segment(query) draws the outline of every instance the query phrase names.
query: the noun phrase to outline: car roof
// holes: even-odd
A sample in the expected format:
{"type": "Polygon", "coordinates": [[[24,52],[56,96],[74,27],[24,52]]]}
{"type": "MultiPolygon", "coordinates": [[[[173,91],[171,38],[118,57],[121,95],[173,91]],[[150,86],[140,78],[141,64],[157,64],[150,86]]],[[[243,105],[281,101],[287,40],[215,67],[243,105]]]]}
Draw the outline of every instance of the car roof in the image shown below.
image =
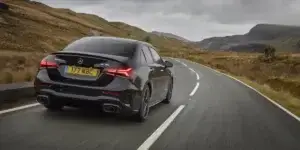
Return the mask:
{"type": "Polygon", "coordinates": [[[118,42],[126,44],[126,43],[130,44],[145,45],[152,47],[153,47],[152,45],[146,42],[141,41],[127,38],[114,37],[108,36],[88,36],[84,37],[78,40],[106,40],[111,41],[118,42]]]}

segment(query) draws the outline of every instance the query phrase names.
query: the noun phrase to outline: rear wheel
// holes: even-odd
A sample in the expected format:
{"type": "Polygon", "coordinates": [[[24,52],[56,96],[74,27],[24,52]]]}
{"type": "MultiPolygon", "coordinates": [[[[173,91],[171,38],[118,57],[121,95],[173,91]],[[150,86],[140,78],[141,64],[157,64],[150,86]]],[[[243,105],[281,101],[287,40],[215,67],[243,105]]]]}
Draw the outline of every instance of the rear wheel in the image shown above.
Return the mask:
{"type": "Polygon", "coordinates": [[[166,97],[163,101],[163,103],[169,104],[171,100],[172,96],[173,88],[173,81],[172,79],[170,83],[169,83],[167,96],[166,97]]]}
{"type": "Polygon", "coordinates": [[[151,94],[149,86],[146,86],[143,91],[142,93],[142,97],[141,104],[139,111],[136,115],[135,118],[136,116],[137,121],[142,122],[146,120],[147,119],[150,107],[149,106],[149,100],[151,96],[151,94]]]}

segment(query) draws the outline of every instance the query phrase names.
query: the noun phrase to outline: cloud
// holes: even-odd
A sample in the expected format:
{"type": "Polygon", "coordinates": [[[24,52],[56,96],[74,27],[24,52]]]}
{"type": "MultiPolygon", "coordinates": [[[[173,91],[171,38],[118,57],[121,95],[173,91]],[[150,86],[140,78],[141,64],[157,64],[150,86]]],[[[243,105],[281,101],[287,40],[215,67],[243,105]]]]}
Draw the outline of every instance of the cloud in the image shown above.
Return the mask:
{"type": "Polygon", "coordinates": [[[247,0],[96,0],[37,0],[55,7],[63,7],[70,8],[76,11],[95,14],[105,18],[105,19],[122,21],[142,28],[145,30],[150,31],[154,30],[173,33],[184,37],[191,40],[201,40],[201,39],[213,36],[220,36],[236,34],[244,34],[257,23],[269,23],[295,25],[299,25],[300,23],[299,17],[300,11],[300,0],[257,0],[253,1],[247,0]]]}

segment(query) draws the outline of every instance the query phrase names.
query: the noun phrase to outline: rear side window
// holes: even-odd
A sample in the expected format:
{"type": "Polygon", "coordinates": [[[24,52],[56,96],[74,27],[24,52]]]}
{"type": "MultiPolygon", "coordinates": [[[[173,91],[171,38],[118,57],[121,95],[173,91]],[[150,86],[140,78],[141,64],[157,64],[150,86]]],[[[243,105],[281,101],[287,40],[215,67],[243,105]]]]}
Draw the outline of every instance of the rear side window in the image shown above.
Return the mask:
{"type": "Polygon", "coordinates": [[[154,61],[157,63],[163,64],[163,61],[159,55],[156,51],[157,50],[152,49],[154,48],[149,47],[150,50],[152,54],[154,61]]]}
{"type": "Polygon", "coordinates": [[[140,53],[140,60],[141,64],[147,64],[146,58],[145,57],[145,53],[144,55],[143,51],[138,52],[140,53]]]}
{"type": "Polygon", "coordinates": [[[143,48],[142,49],[145,55],[147,63],[153,63],[154,62],[151,54],[148,48],[149,47],[143,46],[143,48]]]}
{"type": "Polygon", "coordinates": [[[69,44],[65,49],[64,47],[63,51],[73,51],[86,52],[99,53],[127,57],[132,58],[136,50],[137,44],[133,43],[120,41],[108,39],[81,39],[69,44]]]}

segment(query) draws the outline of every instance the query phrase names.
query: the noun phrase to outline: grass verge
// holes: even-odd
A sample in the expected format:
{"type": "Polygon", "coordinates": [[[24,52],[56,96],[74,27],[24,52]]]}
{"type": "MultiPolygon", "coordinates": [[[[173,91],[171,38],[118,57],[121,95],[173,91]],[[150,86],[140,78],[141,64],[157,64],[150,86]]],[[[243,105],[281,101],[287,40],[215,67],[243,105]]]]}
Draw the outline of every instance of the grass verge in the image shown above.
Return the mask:
{"type": "Polygon", "coordinates": [[[252,81],[244,77],[234,76],[236,78],[242,81],[250,86],[254,88],[271,99],[279,104],[299,117],[300,117],[300,100],[289,93],[281,91],[277,91],[273,90],[270,86],[266,85],[267,84],[262,85],[252,81]]]}

